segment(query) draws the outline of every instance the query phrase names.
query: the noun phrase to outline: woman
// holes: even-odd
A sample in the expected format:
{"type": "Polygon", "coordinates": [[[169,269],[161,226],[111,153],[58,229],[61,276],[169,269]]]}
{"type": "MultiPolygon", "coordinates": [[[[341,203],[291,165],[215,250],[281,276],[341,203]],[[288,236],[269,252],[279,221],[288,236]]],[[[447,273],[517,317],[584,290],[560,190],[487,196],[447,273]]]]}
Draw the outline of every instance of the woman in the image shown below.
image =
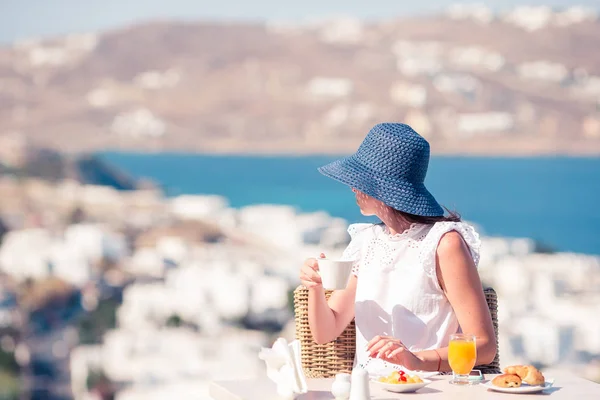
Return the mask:
{"type": "Polygon", "coordinates": [[[320,168],[321,173],[351,187],[363,215],[376,215],[383,224],[356,224],[349,227],[351,241],[344,253],[344,258],[354,260],[353,273],[345,290],[335,291],[327,302],[318,272],[318,259],[308,259],[301,268],[300,277],[302,284],[309,289],[309,324],[316,343],[326,343],[336,338],[355,317],[356,326],[356,351],[355,366],[360,366],[372,373],[387,373],[390,367],[426,371],[451,371],[448,362],[448,344],[450,334],[461,332],[476,335],[477,365],[488,364],[494,359],[496,351],[494,330],[477,270],[480,242],[478,234],[455,214],[444,216],[444,210],[423,185],[429,161],[429,143],[406,124],[385,123],[374,126],[355,154],[320,168]]]}

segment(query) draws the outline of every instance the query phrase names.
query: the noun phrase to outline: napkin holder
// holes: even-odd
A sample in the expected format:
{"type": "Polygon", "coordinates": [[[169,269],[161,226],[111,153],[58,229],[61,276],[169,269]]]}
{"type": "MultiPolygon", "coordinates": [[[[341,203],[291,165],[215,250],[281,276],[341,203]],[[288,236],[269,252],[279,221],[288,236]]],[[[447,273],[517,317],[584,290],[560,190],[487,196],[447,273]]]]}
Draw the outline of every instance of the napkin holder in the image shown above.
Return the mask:
{"type": "Polygon", "coordinates": [[[296,340],[289,343],[284,338],[278,338],[271,348],[262,348],[259,354],[259,358],[265,361],[268,378],[276,384],[278,397],[283,400],[290,400],[294,399],[299,395],[308,392],[306,380],[301,366],[300,349],[300,343],[296,340]]]}

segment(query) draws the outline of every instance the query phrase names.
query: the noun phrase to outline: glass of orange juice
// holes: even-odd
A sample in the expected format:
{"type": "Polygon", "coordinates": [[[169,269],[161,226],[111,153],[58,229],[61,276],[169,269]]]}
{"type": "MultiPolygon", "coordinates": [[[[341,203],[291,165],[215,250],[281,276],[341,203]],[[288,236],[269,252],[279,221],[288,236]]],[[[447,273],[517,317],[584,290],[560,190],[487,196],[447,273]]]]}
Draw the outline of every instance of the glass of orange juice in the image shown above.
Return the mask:
{"type": "Polygon", "coordinates": [[[450,336],[448,352],[448,361],[453,373],[453,378],[450,382],[451,384],[462,385],[468,385],[478,383],[469,380],[469,375],[476,363],[476,339],[474,335],[464,334],[454,334],[450,336]]]}

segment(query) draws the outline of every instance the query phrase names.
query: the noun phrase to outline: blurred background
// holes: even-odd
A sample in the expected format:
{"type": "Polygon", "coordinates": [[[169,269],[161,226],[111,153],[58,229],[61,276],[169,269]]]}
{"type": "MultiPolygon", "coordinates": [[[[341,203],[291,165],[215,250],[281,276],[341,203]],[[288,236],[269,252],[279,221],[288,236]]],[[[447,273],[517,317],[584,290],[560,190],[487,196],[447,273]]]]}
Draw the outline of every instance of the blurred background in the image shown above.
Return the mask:
{"type": "Polygon", "coordinates": [[[205,399],[210,380],[247,378],[265,373],[257,352],[278,337],[294,338],[291,297],[303,259],[319,253],[340,254],[348,242],[347,224],[368,221],[359,214],[350,190],[317,174],[316,167],[355,150],[373,124],[383,121],[407,122],[431,142],[433,156],[426,182],[439,201],[476,226],[482,236],[481,277],[499,293],[500,357],[502,365],[528,362],[544,368],[566,369],[600,382],[600,97],[600,2],[498,0],[465,5],[440,0],[355,2],[306,0],[287,4],[273,1],[107,0],[102,2],[1,0],[0,9],[0,399],[205,399]]]}

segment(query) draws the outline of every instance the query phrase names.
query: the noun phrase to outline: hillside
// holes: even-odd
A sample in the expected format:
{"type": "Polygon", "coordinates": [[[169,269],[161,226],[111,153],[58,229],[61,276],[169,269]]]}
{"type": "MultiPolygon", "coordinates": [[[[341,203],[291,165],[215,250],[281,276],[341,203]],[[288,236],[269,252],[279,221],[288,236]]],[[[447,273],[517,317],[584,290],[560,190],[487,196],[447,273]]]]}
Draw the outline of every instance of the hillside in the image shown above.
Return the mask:
{"type": "MultiPolygon", "coordinates": [[[[18,179],[25,178],[37,178],[52,182],[62,181],[66,179],[73,180],[84,184],[110,186],[119,190],[132,190],[143,186],[148,187],[153,183],[145,181],[139,181],[111,165],[98,156],[86,154],[66,155],[50,149],[37,148],[33,146],[26,146],[22,151],[17,162],[6,165],[0,162],[0,176],[10,175],[18,179]]],[[[0,148],[0,159],[11,160],[10,158],[2,157],[3,153],[0,148]]]]}
{"type": "Polygon", "coordinates": [[[303,25],[196,22],[152,22],[98,34],[75,35],[47,40],[22,42],[0,49],[0,134],[21,134],[36,145],[72,152],[107,150],[291,153],[341,153],[354,151],[370,126],[379,121],[407,121],[431,141],[435,153],[470,154],[600,154],[600,23],[595,15],[552,13],[540,28],[536,10],[486,18],[467,12],[420,18],[393,19],[368,24],[348,18],[303,25]]]}

